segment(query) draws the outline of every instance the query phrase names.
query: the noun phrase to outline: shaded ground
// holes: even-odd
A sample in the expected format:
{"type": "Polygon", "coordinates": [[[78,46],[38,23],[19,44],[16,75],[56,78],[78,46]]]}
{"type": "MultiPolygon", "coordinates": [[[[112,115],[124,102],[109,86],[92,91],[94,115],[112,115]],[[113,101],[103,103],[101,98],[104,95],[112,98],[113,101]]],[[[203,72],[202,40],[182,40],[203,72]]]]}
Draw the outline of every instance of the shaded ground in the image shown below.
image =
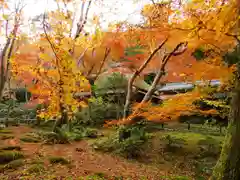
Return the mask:
{"type": "Polygon", "coordinates": [[[42,145],[39,143],[26,143],[19,140],[20,137],[25,133],[31,132],[33,130],[28,127],[13,127],[9,128],[12,132],[14,139],[1,140],[0,145],[3,146],[9,145],[14,146],[18,145],[22,147],[22,151],[26,157],[24,161],[24,166],[20,167],[17,171],[6,171],[0,174],[0,179],[20,179],[20,177],[26,177],[23,179],[66,179],[68,178],[77,179],[77,177],[84,177],[88,175],[99,174],[103,174],[107,176],[109,180],[111,176],[122,176],[125,180],[127,176],[132,178],[130,179],[140,179],[144,177],[148,179],[162,179],[161,176],[163,176],[164,169],[160,170],[155,167],[150,167],[134,162],[130,162],[121,158],[113,156],[108,154],[104,154],[93,152],[89,146],[87,141],[84,140],[79,142],[75,142],[69,145],[59,145],[61,144],[53,145],[42,145]],[[53,165],[48,162],[47,159],[50,156],[61,156],[71,161],[71,166],[61,165],[53,165]],[[41,173],[36,174],[32,174],[26,173],[26,169],[38,161],[43,161],[45,167],[41,173]]]}
{"type": "Polygon", "coordinates": [[[9,168],[3,171],[0,170],[0,179],[7,179],[11,180],[24,179],[68,179],[91,179],[90,176],[95,179],[100,180],[102,176],[106,180],[110,179],[117,180],[123,179],[136,180],[146,179],[155,180],[189,180],[193,179],[200,180],[207,180],[211,173],[212,168],[215,164],[220,151],[220,146],[224,136],[218,133],[217,130],[200,126],[193,126],[191,131],[189,131],[181,125],[177,124],[173,125],[163,130],[158,130],[151,133],[152,137],[145,146],[142,154],[138,161],[129,160],[106,153],[101,153],[93,150],[90,143],[106,138],[115,131],[110,129],[102,131],[106,137],[90,140],[83,140],[69,144],[44,145],[40,143],[25,143],[19,139],[29,133],[37,130],[26,126],[14,127],[8,128],[6,132],[0,132],[0,147],[15,146],[21,146],[21,152],[26,156],[23,160],[24,163],[16,168],[9,168]],[[63,164],[58,163],[52,164],[49,159],[52,157],[62,157],[71,163],[63,164]]]}

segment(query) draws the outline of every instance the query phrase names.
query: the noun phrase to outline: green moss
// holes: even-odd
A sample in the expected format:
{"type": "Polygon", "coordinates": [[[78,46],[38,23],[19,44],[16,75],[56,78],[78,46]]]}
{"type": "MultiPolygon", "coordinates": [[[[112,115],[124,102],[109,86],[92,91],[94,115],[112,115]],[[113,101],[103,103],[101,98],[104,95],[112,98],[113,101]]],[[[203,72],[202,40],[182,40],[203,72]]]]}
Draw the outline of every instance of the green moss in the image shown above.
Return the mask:
{"type": "Polygon", "coordinates": [[[223,173],[226,166],[226,162],[228,157],[229,151],[231,147],[232,134],[236,133],[236,127],[232,125],[234,124],[229,124],[228,131],[225,137],[224,143],[222,149],[220,157],[215,166],[213,170],[213,171],[211,179],[214,180],[218,180],[223,178],[223,173]]]}
{"type": "Polygon", "coordinates": [[[13,132],[11,130],[5,129],[0,129],[0,134],[11,134],[13,132]]]}
{"type": "Polygon", "coordinates": [[[7,134],[0,134],[0,139],[2,140],[13,139],[15,137],[13,135],[7,134]]]}
{"type": "Polygon", "coordinates": [[[36,160],[31,161],[31,164],[44,164],[44,161],[39,159],[34,159],[36,160]]]}
{"type": "Polygon", "coordinates": [[[21,153],[16,151],[4,151],[0,152],[0,164],[5,164],[11,162],[11,161],[23,158],[25,156],[21,153]]]}
{"type": "Polygon", "coordinates": [[[12,161],[5,165],[4,167],[5,171],[7,169],[16,169],[24,165],[24,161],[22,159],[19,159],[12,161]]]}
{"type": "Polygon", "coordinates": [[[20,151],[21,149],[21,147],[19,146],[4,146],[6,147],[2,147],[0,150],[5,150],[6,151],[13,150],[20,151]]]}
{"type": "Polygon", "coordinates": [[[46,170],[45,169],[45,168],[43,164],[35,164],[31,165],[27,170],[27,173],[31,174],[34,173],[40,173],[46,170]]]}
{"type": "Polygon", "coordinates": [[[58,164],[58,163],[63,165],[70,164],[70,162],[64,158],[63,157],[53,156],[48,158],[50,163],[53,164],[58,164]]]}
{"type": "Polygon", "coordinates": [[[35,143],[36,143],[40,142],[40,139],[35,138],[37,137],[26,136],[25,137],[21,137],[20,140],[24,142],[35,143]]]}

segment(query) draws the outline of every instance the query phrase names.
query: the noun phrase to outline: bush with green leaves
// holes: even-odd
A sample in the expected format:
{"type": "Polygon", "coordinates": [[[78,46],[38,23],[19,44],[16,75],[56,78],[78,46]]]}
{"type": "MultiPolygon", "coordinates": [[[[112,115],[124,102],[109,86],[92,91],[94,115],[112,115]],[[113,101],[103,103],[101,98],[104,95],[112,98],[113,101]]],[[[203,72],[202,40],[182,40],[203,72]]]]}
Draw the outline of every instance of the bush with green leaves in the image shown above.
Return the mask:
{"type": "Polygon", "coordinates": [[[0,118],[2,118],[6,117],[8,109],[8,105],[3,103],[0,103],[0,118]]]}
{"type": "Polygon", "coordinates": [[[70,143],[70,141],[69,137],[67,133],[61,129],[60,130],[58,127],[57,132],[52,132],[40,131],[35,133],[37,137],[37,139],[41,139],[41,141],[42,141],[46,144],[66,144],[70,143]]]}
{"type": "Polygon", "coordinates": [[[186,145],[186,140],[184,139],[175,137],[175,136],[168,135],[166,136],[162,139],[163,141],[164,143],[165,141],[165,149],[163,149],[167,152],[178,152],[183,149],[184,145],[186,145]]]}
{"type": "Polygon", "coordinates": [[[75,123],[78,124],[94,126],[102,126],[105,122],[106,120],[117,119],[120,117],[123,111],[123,105],[120,105],[112,103],[107,102],[102,99],[104,98],[99,97],[97,98],[93,98],[89,99],[89,102],[88,107],[84,108],[79,112],[78,111],[75,115],[75,123]]]}
{"type": "Polygon", "coordinates": [[[94,92],[97,96],[101,96],[106,93],[110,91],[114,91],[125,90],[127,89],[128,80],[127,79],[125,76],[118,72],[113,72],[115,73],[104,75],[106,74],[104,74],[95,81],[94,88],[94,92]]]}
{"type": "Polygon", "coordinates": [[[1,151],[0,154],[0,164],[6,164],[14,160],[20,159],[24,157],[25,156],[21,153],[17,151],[1,151]]]}
{"type": "Polygon", "coordinates": [[[42,142],[46,144],[67,144],[71,142],[72,141],[79,141],[83,139],[84,138],[97,138],[99,135],[97,130],[95,129],[87,128],[80,126],[74,126],[70,132],[67,126],[63,126],[62,128],[57,128],[57,130],[56,132],[48,131],[36,131],[38,132],[28,133],[19,139],[25,142],[33,142],[37,143],[38,142],[42,142]]]}
{"type": "Polygon", "coordinates": [[[120,127],[117,132],[117,133],[105,139],[98,141],[93,144],[93,148],[96,150],[107,152],[113,152],[121,155],[127,158],[131,158],[135,159],[139,158],[142,154],[142,150],[144,149],[145,142],[146,143],[150,137],[145,131],[144,127],[140,127],[136,125],[132,125],[134,126],[130,126],[120,127]]]}

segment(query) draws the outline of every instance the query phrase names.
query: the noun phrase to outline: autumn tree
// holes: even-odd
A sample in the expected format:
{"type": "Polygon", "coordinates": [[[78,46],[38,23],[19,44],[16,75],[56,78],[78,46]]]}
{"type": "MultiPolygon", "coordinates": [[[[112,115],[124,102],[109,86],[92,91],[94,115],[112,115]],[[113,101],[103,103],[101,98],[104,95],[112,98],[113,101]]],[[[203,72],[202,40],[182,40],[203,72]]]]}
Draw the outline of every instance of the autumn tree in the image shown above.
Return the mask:
{"type": "Polygon", "coordinates": [[[126,101],[124,109],[124,118],[127,117],[130,105],[132,93],[132,87],[135,80],[146,68],[153,60],[155,55],[155,59],[162,59],[161,62],[162,62],[160,66],[156,76],[150,88],[144,98],[142,103],[149,101],[156,90],[157,85],[161,79],[165,74],[165,67],[169,60],[173,55],[177,55],[176,51],[183,51],[180,54],[185,50],[180,50],[182,46],[186,46],[187,43],[180,43],[175,46],[171,52],[164,52],[167,43],[169,39],[169,31],[168,20],[170,13],[170,8],[169,3],[163,4],[165,3],[160,3],[152,5],[147,5],[143,8],[142,13],[147,19],[144,25],[140,26],[140,30],[141,36],[139,39],[140,42],[142,38],[143,39],[148,40],[146,45],[144,45],[148,47],[146,54],[149,54],[149,56],[144,58],[147,60],[141,62],[141,66],[138,67],[133,74],[128,83],[128,87],[126,101]],[[165,34],[161,37],[163,41],[158,44],[159,40],[159,34],[165,34]],[[156,23],[160,21],[162,23],[156,23]]]}
{"type": "MultiPolygon", "coordinates": [[[[19,78],[28,77],[23,81],[28,85],[28,89],[37,96],[39,103],[43,103],[48,104],[48,108],[44,109],[40,112],[38,112],[38,117],[48,119],[53,118],[57,119],[54,129],[54,131],[64,123],[71,122],[74,112],[84,105],[83,101],[79,102],[75,95],[80,92],[91,92],[88,78],[96,64],[97,67],[97,76],[101,73],[106,60],[108,59],[119,59],[120,54],[123,54],[123,50],[119,49],[119,45],[113,46],[114,42],[110,44],[109,38],[105,39],[104,33],[99,29],[97,27],[95,33],[86,36],[83,29],[87,19],[87,9],[85,15],[81,14],[80,20],[78,21],[76,35],[73,35],[73,12],[68,9],[69,5],[74,1],[56,1],[58,9],[55,11],[43,14],[43,33],[40,34],[40,38],[36,36],[36,41],[22,46],[15,57],[13,63],[14,67],[13,70],[15,77],[19,78]],[[33,50],[30,52],[27,50],[29,49],[33,50]],[[89,70],[86,66],[90,66],[89,70]],[[110,50],[109,44],[111,45],[111,49],[110,50]],[[92,68],[90,64],[94,65],[92,68]]],[[[91,3],[89,2],[87,8],[88,10],[91,3]]]]}
{"type": "Polygon", "coordinates": [[[3,93],[6,83],[7,82],[11,83],[10,82],[10,73],[9,71],[11,67],[11,63],[10,61],[16,50],[18,44],[17,43],[19,40],[19,28],[21,24],[22,17],[22,13],[24,6],[25,6],[23,1],[20,0],[15,2],[15,7],[13,13],[9,6],[8,2],[4,2],[4,1],[0,3],[0,7],[2,14],[1,14],[3,21],[0,23],[3,23],[3,27],[5,27],[1,29],[1,35],[5,37],[3,48],[0,55],[0,67],[1,65],[0,72],[0,99],[2,99],[3,93]]]}
{"type": "MultiPolygon", "coordinates": [[[[183,26],[194,26],[192,22],[185,23],[181,24],[181,27],[177,26],[175,26],[175,19],[178,23],[180,19],[175,17],[180,12],[172,11],[173,7],[172,2],[160,3],[153,2],[155,3],[150,4],[144,7],[142,13],[147,19],[144,25],[140,26],[144,34],[155,32],[160,33],[165,35],[165,38],[168,37],[168,40],[165,46],[169,46],[167,48],[170,53],[165,51],[162,56],[158,56],[157,49],[161,53],[161,48],[156,48],[154,51],[154,47],[156,47],[156,34],[152,35],[150,41],[148,41],[148,47],[151,47],[153,53],[148,57],[146,61],[142,61],[142,66],[137,69],[133,75],[129,82],[127,100],[125,106],[125,118],[127,117],[126,112],[130,105],[130,101],[131,87],[135,77],[139,76],[142,71],[149,65],[155,61],[150,59],[156,54],[157,59],[162,59],[162,64],[158,66],[159,70],[157,72],[154,80],[151,87],[145,96],[142,102],[144,104],[150,100],[152,95],[156,89],[156,85],[162,80],[167,77],[166,72],[168,72],[167,64],[172,62],[171,66],[177,65],[179,62],[179,66],[184,67],[184,63],[188,64],[188,58],[192,58],[189,56],[185,56],[185,54],[193,53],[195,49],[201,46],[207,47],[208,54],[204,61],[199,61],[191,62],[191,66],[188,68],[179,69],[181,68],[176,68],[174,73],[178,76],[182,76],[184,82],[184,77],[188,76],[185,80],[191,81],[198,80],[209,80],[215,78],[219,78],[223,80],[228,78],[228,74],[231,73],[231,69],[225,67],[221,60],[221,55],[218,54],[221,53],[225,50],[226,52],[226,44],[232,44],[233,40],[231,37],[227,37],[225,43],[220,43],[222,47],[217,47],[217,42],[212,40],[211,32],[205,33],[204,28],[200,28],[203,32],[195,36],[196,29],[193,31],[192,27],[188,29],[182,27],[183,26]],[[186,49],[186,43],[176,43],[186,41],[188,42],[188,49],[186,49]],[[172,45],[177,44],[171,51],[169,47],[174,46],[172,45]],[[215,72],[218,71],[222,73],[216,74],[215,72]],[[204,35],[204,37],[199,38],[200,35],[204,35]],[[173,57],[179,55],[175,59],[173,57]],[[169,24],[169,22],[174,22],[174,23],[169,24]],[[204,38],[208,37],[208,39],[204,38]]],[[[200,15],[198,14],[190,17],[196,17],[196,18],[200,15]]],[[[134,113],[137,113],[136,108],[135,109],[134,113]]]]}
{"type": "Polygon", "coordinates": [[[231,111],[229,117],[229,121],[228,132],[227,132],[220,157],[214,169],[211,179],[216,180],[240,179],[240,173],[239,169],[240,165],[240,147],[238,141],[240,136],[239,121],[240,116],[239,111],[240,94],[239,87],[239,72],[240,74],[239,66],[239,62],[237,57],[239,57],[239,29],[239,1],[210,1],[207,3],[204,1],[199,1],[192,3],[187,3],[182,10],[188,19],[181,25],[184,25],[183,29],[188,31],[205,41],[206,44],[210,44],[221,51],[220,56],[227,51],[231,51],[234,47],[235,49],[234,55],[230,56],[230,62],[234,62],[234,63],[228,65],[236,65],[235,82],[234,89],[232,93],[232,98],[231,111]],[[233,57],[237,61],[233,61],[233,57]]]}
{"type": "Polygon", "coordinates": [[[43,17],[43,32],[38,40],[33,44],[29,44],[21,47],[13,62],[14,66],[13,72],[20,78],[27,73],[32,75],[27,78],[34,82],[28,84],[28,89],[30,89],[33,94],[37,94],[39,99],[39,103],[48,101],[48,107],[37,113],[39,117],[48,119],[51,118],[57,118],[57,120],[53,130],[56,131],[56,127],[61,127],[62,123],[70,122],[72,118],[73,112],[77,110],[82,104],[73,96],[75,92],[80,92],[87,87],[87,81],[78,69],[77,62],[73,57],[73,53],[68,51],[74,46],[74,42],[72,38],[68,36],[72,30],[71,25],[72,21],[71,16],[71,12],[65,9],[70,2],[64,2],[63,8],[60,7],[60,1],[57,1],[58,6],[58,10],[49,13],[47,18],[45,13],[43,17]],[[32,49],[31,53],[25,51],[27,47],[32,49]],[[25,58],[25,64],[24,62],[22,58],[25,58]],[[28,68],[26,73],[26,67],[28,68]]]}

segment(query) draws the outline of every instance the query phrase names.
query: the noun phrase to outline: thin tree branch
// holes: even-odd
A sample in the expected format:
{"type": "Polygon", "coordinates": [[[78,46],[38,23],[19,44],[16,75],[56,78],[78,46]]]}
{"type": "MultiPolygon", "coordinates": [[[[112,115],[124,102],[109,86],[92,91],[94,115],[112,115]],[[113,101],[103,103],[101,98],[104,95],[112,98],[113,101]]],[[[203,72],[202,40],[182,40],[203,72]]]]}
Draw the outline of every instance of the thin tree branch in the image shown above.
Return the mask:
{"type": "Polygon", "coordinates": [[[168,39],[168,37],[153,51],[147,59],[141,66],[138,70],[135,71],[135,72],[129,80],[128,82],[128,86],[126,98],[126,102],[125,102],[123,118],[125,119],[128,115],[129,108],[131,101],[133,88],[133,84],[138,75],[143,71],[152,59],[157,52],[164,46],[168,39]]]}
{"type": "Polygon", "coordinates": [[[145,95],[141,103],[144,103],[149,101],[156,90],[156,87],[159,82],[161,79],[165,74],[165,68],[168,62],[172,56],[175,56],[183,54],[186,51],[188,43],[186,42],[182,42],[178,44],[171,52],[167,54],[163,57],[161,66],[151,86],[148,91],[145,95]]]}
{"type": "MultiPolygon", "coordinates": [[[[84,20],[83,18],[81,23],[80,21],[77,25],[77,29],[76,34],[74,39],[77,39],[80,35],[80,34],[82,31],[87,21],[88,15],[92,1],[93,0],[89,0],[89,2],[85,13],[84,20]]],[[[84,4],[82,7],[82,12],[83,10],[84,4]]],[[[84,16],[80,16],[80,20],[81,22],[81,17],[82,17],[84,16]]]]}
{"type": "Polygon", "coordinates": [[[84,60],[83,58],[85,54],[88,49],[87,47],[82,53],[78,59],[77,64],[78,68],[81,64],[81,62],[83,66],[85,69],[84,60]]]}
{"type": "MultiPolygon", "coordinates": [[[[57,60],[56,62],[58,62],[58,60],[60,60],[57,54],[56,49],[54,45],[51,41],[47,33],[46,28],[46,13],[44,13],[43,18],[43,28],[45,36],[47,40],[50,45],[53,52],[57,60]]],[[[58,65],[60,64],[56,63],[58,67],[58,65]]]]}
{"type": "Polygon", "coordinates": [[[109,54],[110,54],[111,49],[110,48],[106,48],[104,57],[102,61],[101,60],[101,64],[99,70],[96,75],[94,79],[95,81],[101,73],[103,67],[109,54]]]}
{"type": "Polygon", "coordinates": [[[167,37],[156,49],[152,52],[148,58],[136,72],[135,73],[137,77],[144,69],[145,69],[148,64],[152,59],[155,54],[164,46],[168,39],[167,37]]]}
{"type": "Polygon", "coordinates": [[[93,64],[90,69],[87,73],[87,77],[89,77],[93,70],[95,66],[95,64],[93,64]]]}

